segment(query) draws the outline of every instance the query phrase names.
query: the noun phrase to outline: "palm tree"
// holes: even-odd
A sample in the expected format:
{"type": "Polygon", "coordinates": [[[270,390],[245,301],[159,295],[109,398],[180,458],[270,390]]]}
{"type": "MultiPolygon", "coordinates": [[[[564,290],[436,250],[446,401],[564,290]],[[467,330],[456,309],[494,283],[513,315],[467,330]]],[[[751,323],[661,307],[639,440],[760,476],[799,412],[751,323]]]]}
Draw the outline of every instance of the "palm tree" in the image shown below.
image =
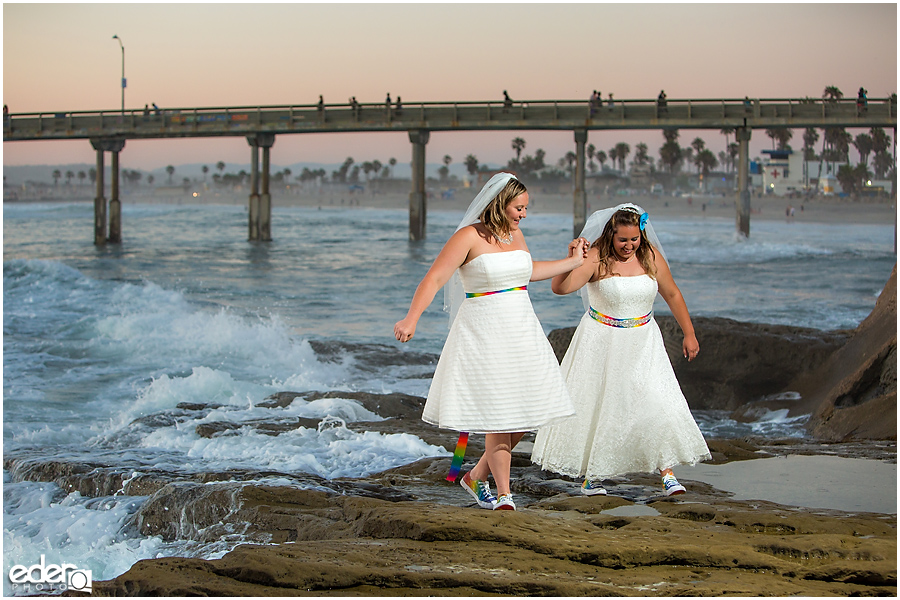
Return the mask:
{"type": "Polygon", "coordinates": [[[216,169],[221,173],[223,173],[226,166],[224,162],[222,161],[218,161],[216,165],[216,169]]]}
{"type": "Polygon", "coordinates": [[[735,134],[736,129],[732,127],[727,127],[720,129],[720,133],[724,135],[726,138],[726,148],[728,147],[729,141],[729,136],[735,134]]]}
{"type": "Polygon", "coordinates": [[[511,148],[516,152],[516,162],[518,162],[520,158],[522,152],[526,146],[526,143],[524,139],[520,137],[517,137],[512,140],[511,148]]]}
{"type": "Polygon", "coordinates": [[[175,171],[175,167],[171,165],[168,165],[165,169],[165,170],[169,177],[169,183],[171,186],[172,182],[172,177],[175,171]]]}
{"type": "Polygon", "coordinates": [[[565,165],[570,174],[574,172],[574,166],[577,160],[577,156],[572,150],[566,153],[563,159],[565,165]]]}
{"type": "Polygon", "coordinates": [[[872,138],[868,134],[862,133],[856,136],[852,143],[856,148],[864,165],[868,166],[868,155],[874,150],[874,144],[872,138]]]}
{"type": "Polygon", "coordinates": [[[391,177],[393,177],[393,170],[394,168],[397,163],[397,159],[393,157],[392,156],[389,160],[389,164],[391,168],[391,177]]]}
{"type": "Polygon", "coordinates": [[[677,141],[680,134],[677,129],[664,129],[662,132],[666,141],[659,150],[660,159],[660,163],[666,167],[667,171],[671,174],[677,170],[681,160],[681,149],[677,141]]]}
{"type": "Polygon", "coordinates": [[[66,177],[67,185],[71,186],[71,180],[75,177],[75,173],[71,170],[67,170],[65,175],[66,177]]]}
{"type": "Polygon", "coordinates": [[[815,159],[815,154],[814,147],[819,138],[819,132],[814,128],[811,127],[804,130],[803,139],[804,144],[803,149],[805,161],[811,161],[815,159]]]}
{"type": "Polygon", "coordinates": [[[596,170],[596,167],[593,159],[596,152],[596,148],[594,144],[588,144],[586,148],[586,154],[588,158],[589,162],[589,167],[592,173],[596,170]]]}
{"type": "Polygon", "coordinates": [[[702,164],[700,160],[700,156],[702,152],[706,149],[705,145],[705,141],[698,137],[691,142],[691,149],[696,153],[693,156],[693,161],[698,170],[698,175],[701,171],[702,164]]]}
{"type": "MultiPolygon", "coordinates": [[[[839,88],[835,86],[826,86],[823,91],[822,98],[827,101],[832,103],[836,102],[842,98],[843,94],[839,88]]],[[[826,149],[829,144],[829,139],[828,128],[825,128],[823,138],[822,161],[823,161],[827,160],[826,155],[827,154],[826,149]]],[[[819,177],[821,177],[822,162],[819,162],[819,177]]]]}
{"type": "Polygon", "coordinates": [[[619,142],[615,147],[616,159],[619,161],[620,169],[624,174],[625,170],[625,162],[627,158],[631,151],[631,148],[629,144],[623,142],[619,142]]]}
{"type": "Polygon", "coordinates": [[[376,159],[372,161],[373,170],[376,174],[377,175],[381,173],[382,171],[382,163],[378,160],[376,159]]]}
{"type": "Polygon", "coordinates": [[[155,179],[155,177],[151,174],[152,175],[148,175],[147,182],[151,187],[155,179]]]}
{"type": "Polygon", "coordinates": [[[635,150],[635,155],[634,162],[637,164],[642,165],[646,164],[650,162],[650,158],[648,154],[648,147],[645,143],[641,142],[636,145],[635,150]]]}
{"type": "Polygon", "coordinates": [[[81,185],[83,185],[84,181],[87,177],[87,175],[85,171],[82,170],[78,172],[78,178],[81,185]]]}
{"type": "Polygon", "coordinates": [[[783,150],[788,149],[788,142],[793,136],[793,130],[782,128],[776,128],[774,129],[766,129],[765,131],[766,135],[772,139],[773,146],[773,150],[776,149],[783,150]]]}
{"type": "Polygon", "coordinates": [[[468,154],[465,159],[464,162],[468,173],[472,176],[476,175],[479,166],[477,157],[472,154],[468,154]]]}
{"type": "Polygon", "coordinates": [[[203,165],[201,169],[203,175],[204,183],[206,180],[206,176],[209,170],[209,167],[205,165],[203,165]]]}
{"type": "Polygon", "coordinates": [[[843,98],[843,94],[839,88],[835,86],[826,86],[823,91],[822,98],[830,102],[834,102],[843,98]]]}
{"type": "Polygon", "coordinates": [[[873,163],[876,178],[880,179],[884,179],[894,166],[894,159],[888,151],[890,147],[890,139],[881,127],[872,127],[869,133],[872,139],[874,156],[873,163]]]}
{"type": "Polygon", "coordinates": [[[62,176],[62,172],[58,169],[57,169],[52,172],[52,176],[54,180],[54,185],[58,185],[58,181],[62,176]]]}
{"type": "Polygon", "coordinates": [[[895,162],[893,157],[888,152],[882,152],[880,153],[876,153],[873,160],[873,167],[875,170],[876,179],[886,179],[895,167],[895,162]]]}
{"type": "Polygon", "coordinates": [[[718,162],[713,152],[707,149],[703,149],[698,152],[696,160],[703,179],[704,191],[709,172],[717,166],[718,166],[718,162]]]}
{"type": "Polygon", "coordinates": [[[733,142],[728,146],[727,151],[728,163],[732,171],[734,171],[739,153],[739,143],[733,142]]]}
{"type": "Polygon", "coordinates": [[[694,149],[689,146],[681,149],[680,161],[688,165],[695,164],[694,157],[694,149]]]}
{"type": "Polygon", "coordinates": [[[600,164],[602,170],[604,166],[606,161],[608,160],[608,156],[606,152],[601,150],[601,151],[596,152],[595,156],[600,164]]]}

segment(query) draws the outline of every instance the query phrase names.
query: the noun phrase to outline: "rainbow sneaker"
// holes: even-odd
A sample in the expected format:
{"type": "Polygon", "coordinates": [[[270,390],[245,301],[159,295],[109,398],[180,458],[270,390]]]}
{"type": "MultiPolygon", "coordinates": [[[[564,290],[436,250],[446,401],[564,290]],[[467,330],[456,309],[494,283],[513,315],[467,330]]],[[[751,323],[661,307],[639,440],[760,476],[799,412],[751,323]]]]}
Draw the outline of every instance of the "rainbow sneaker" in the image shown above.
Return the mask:
{"type": "Polygon", "coordinates": [[[667,496],[677,495],[686,493],[686,488],[678,482],[674,475],[670,473],[663,476],[662,479],[662,484],[667,496]]]}
{"type": "Polygon", "coordinates": [[[488,481],[484,480],[474,480],[469,477],[469,473],[466,473],[460,480],[460,484],[475,500],[479,507],[487,509],[493,509],[497,501],[490,489],[488,481]]]}
{"type": "Polygon", "coordinates": [[[607,495],[607,491],[601,486],[599,482],[593,482],[587,479],[585,479],[581,487],[581,491],[583,495],[591,496],[596,495],[607,495]]]}
{"type": "Polygon", "coordinates": [[[495,505],[494,504],[493,510],[510,510],[515,511],[516,507],[511,494],[501,494],[498,498],[495,505]]]}

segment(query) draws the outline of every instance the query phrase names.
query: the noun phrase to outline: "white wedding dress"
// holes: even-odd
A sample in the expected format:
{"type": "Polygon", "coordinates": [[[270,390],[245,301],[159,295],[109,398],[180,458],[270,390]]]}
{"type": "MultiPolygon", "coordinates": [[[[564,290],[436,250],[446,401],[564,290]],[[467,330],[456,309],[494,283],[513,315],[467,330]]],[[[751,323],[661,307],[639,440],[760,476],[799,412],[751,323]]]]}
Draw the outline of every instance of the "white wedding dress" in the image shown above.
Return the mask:
{"type": "MultiPolygon", "coordinates": [[[[421,419],[438,427],[473,433],[502,433],[532,431],[575,413],[554,353],[535,314],[527,290],[515,290],[467,298],[462,303],[452,325],[437,365],[421,419]]],[[[482,254],[458,269],[466,293],[488,293],[528,285],[532,272],[532,255],[522,250],[482,254]]]]}
{"type": "MultiPolygon", "coordinates": [[[[693,464],[710,458],[708,447],[690,412],[667,355],[658,325],[651,317],[645,325],[634,327],[615,327],[598,321],[586,312],[575,332],[561,366],[577,416],[538,431],[531,459],[544,469],[577,478],[598,479],[630,473],[658,471],[681,464],[693,464]]],[[[646,275],[626,277],[615,276],[586,284],[591,307],[601,314],[618,319],[634,319],[650,313],[658,290],[656,280],[646,275]]]]}

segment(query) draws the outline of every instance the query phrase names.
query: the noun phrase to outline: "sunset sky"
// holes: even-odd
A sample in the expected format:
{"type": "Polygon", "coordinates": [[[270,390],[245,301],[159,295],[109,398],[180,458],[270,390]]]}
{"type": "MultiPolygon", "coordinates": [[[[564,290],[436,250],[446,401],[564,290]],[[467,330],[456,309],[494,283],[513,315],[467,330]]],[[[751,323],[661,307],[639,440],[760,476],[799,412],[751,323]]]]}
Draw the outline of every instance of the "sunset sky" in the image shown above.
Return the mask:
{"type": "MultiPolygon", "coordinates": [[[[140,108],[155,101],[161,108],[315,103],[321,93],[327,102],[345,102],[352,95],[362,102],[383,102],[386,92],[409,103],[417,101],[483,101],[500,99],[505,88],[515,100],[587,99],[594,88],[620,99],[652,99],[664,88],[669,98],[820,97],[825,86],[837,86],[849,98],[863,85],[875,99],[897,92],[897,3],[854,4],[617,4],[595,3],[551,4],[514,3],[284,4],[5,4],[3,8],[3,100],[11,112],[119,109],[121,54],[115,33],[125,45],[126,108],[140,108]]],[[[406,133],[279,135],[272,151],[272,163],[364,161],[394,157],[406,164],[412,154],[406,133]]],[[[432,133],[427,149],[427,162],[437,162],[447,153],[459,164],[471,152],[483,163],[505,164],[514,155],[509,142],[518,135],[526,140],[525,155],[543,147],[552,162],[574,148],[573,132],[432,133]]],[[[121,160],[131,168],[149,169],[188,163],[249,163],[251,153],[244,137],[198,140],[128,141],[121,160]]],[[[96,157],[87,140],[66,142],[4,142],[3,165],[92,163],[96,157]]],[[[591,131],[588,142],[605,151],[620,141],[647,143],[654,158],[663,142],[661,132],[591,131]]],[[[682,132],[682,146],[699,135],[715,153],[724,148],[724,137],[717,131],[682,132]]],[[[751,154],[772,145],[762,130],[753,132],[751,154]]],[[[792,146],[801,147],[801,132],[796,131],[792,146]]]]}

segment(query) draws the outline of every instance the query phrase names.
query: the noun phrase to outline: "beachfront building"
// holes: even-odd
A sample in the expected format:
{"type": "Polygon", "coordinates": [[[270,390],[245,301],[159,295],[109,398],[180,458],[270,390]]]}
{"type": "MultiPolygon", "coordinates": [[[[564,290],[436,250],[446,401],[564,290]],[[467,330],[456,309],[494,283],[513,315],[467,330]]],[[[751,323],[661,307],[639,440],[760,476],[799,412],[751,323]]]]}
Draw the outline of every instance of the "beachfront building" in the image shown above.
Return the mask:
{"type": "Polygon", "coordinates": [[[804,164],[802,153],[795,153],[791,149],[785,150],[762,150],[763,155],[768,155],[758,163],[756,171],[760,176],[763,193],[781,196],[804,191],[811,185],[810,179],[814,177],[818,180],[818,173],[808,164],[804,164]]]}
{"type": "MultiPolygon", "coordinates": [[[[766,157],[751,164],[751,185],[761,189],[763,193],[781,196],[804,192],[808,190],[827,196],[842,194],[843,190],[834,173],[829,170],[830,166],[827,162],[813,161],[803,161],[803,152],[796,152],[789,150],[761,150],[766,157]]],[[[891,181],[871,181],[866,184],[870,195],[891,194],[891,181]]]]}

